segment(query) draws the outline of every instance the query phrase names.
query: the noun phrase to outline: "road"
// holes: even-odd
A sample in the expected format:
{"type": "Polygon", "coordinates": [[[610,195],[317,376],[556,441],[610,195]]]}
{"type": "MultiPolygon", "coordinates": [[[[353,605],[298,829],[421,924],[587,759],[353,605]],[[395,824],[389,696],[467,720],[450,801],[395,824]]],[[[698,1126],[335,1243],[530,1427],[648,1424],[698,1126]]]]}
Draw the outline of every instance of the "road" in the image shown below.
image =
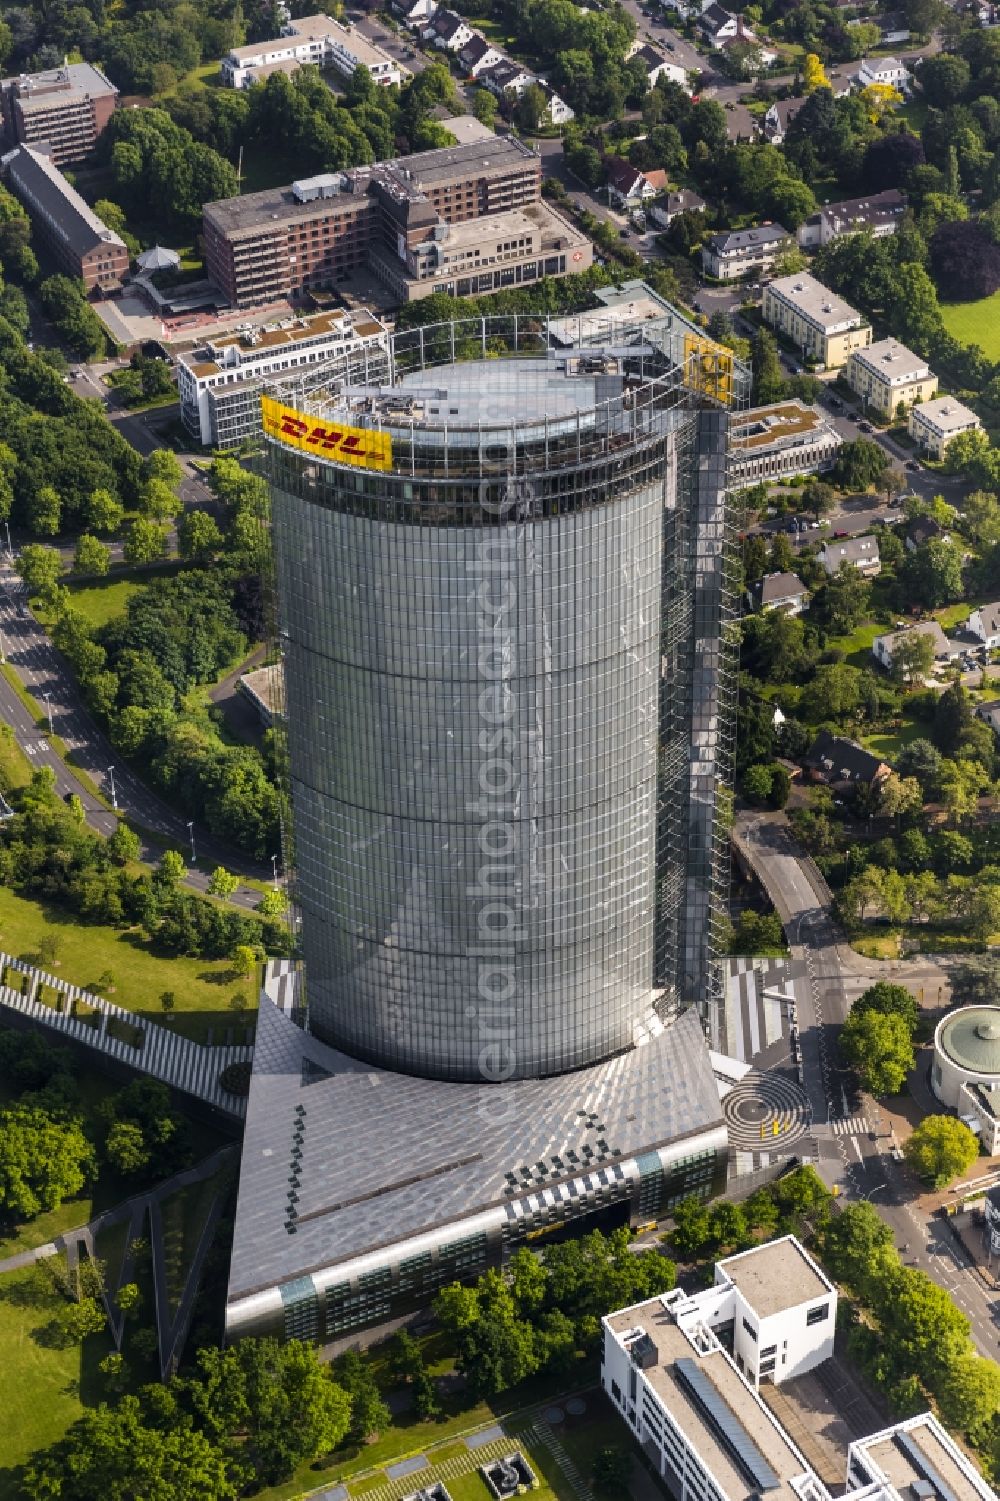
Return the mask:
{"type": "MultiPolygon", "coordinates": [[[[224,865],[261,880],[271,873],[263,867],[239,859],[174,813],[117,758],[112,748],[91,718],[67,668],[27,606],[26,591],[7,561],[0,563],[0,652],[30,694],[49,715],[51,733],[62,740],[72,760],[131,823],[142,840],[142,858],[156,864],[165,845],[189,852],[194,831],[196,853],[207,862],[224,865]],[[155,837],[144,838],[143,830],[155,837]]],[[[89,824],[105,836],[113,832],[118,821],[53,748],[7,679],[0,675],[0,717],[9,724],[31,765],[51,767],[60,796],[79,795],[89,824]]],[[[254,888],[241,887],[234,900],[239,907],[254,908],[261,896],[254,888]]],[[[193,867],[185,880],[193,889],[205,892],[209,878],[207,872],[193,867]]]]}
{"type": "MultiPolygon", "coordinates": [[[[1000,1326],[1000,1295],[991,1294],[944,1220],[929,1215],[921,1193],[904,1164],[895,1159],[893,1131],[874,1100],[854,1092],[850,1074],[839,1065],[835,1036],[855,998],[878,978],[890,978],[907,985],[932,1006],[949,995],[947,972],[937,962],[921,958],[891,963],[867,960],[850,949],[830,915],[829,896],[794,838],[783,814],[739,813],[734,823],[733,840],[760,878],[784,923],[793,957],[805,961],[810,981],[808,999],[799,1000],[798,1023],[806,1087],[813,1113],[813,1133],[820,1146],[819,1170],[829,1182],[838,1183],[844,1201],[870,1200],[893,1230],[896,1246],[905,1262],[922,1270],[948,1291],[970,1321],[973,1340],[981,1353],[996,1359],[1000,1326]]],[[[928,1109],[934,1105],[926,1085],[914,1079],[914,1091],[925,1095],[928,1109]]]]}

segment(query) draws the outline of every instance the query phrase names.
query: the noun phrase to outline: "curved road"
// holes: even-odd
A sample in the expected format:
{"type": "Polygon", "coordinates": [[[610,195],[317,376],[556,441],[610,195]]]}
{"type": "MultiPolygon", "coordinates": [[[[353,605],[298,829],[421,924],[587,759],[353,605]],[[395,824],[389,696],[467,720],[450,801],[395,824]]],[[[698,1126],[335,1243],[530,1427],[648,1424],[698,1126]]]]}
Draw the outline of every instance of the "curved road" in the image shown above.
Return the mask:
{"type": "MultiPolygon", "coordinates": [[[[44,631],[28,610],[24,586],[7,562],[0,564],[0,654],[42,709],[50,711],[51,733],[60,737],[75,762],[111,802],[111,770],[112,766],[116,807],[135,828],[142,841],[142,858],[155,865],[165,845],[190,853],[189,826],[136,777],[115,753],[88,713],[70,673],[44,631]],[[143,830],[156,837],[145,840],[143,830]]],[[[10,725],[31,766],[50,766],[59,795],[78,794],[90,825],[106,836],[113,832],[118,821],[58,755],[6,678],[0,676],[0,717],[10,725]]],[[[196,828],[196,851],[208,862],[225,865],[257,879],[267,879],[271,870],[240,858],[196,828]]],[[[261,900],[259,891],[242,886],[232,900],[239,906],[252,909],[261,900]]],[[[190,870],[185,883],[202,892],[208,888],[208,874],[196,868],[190,870]]]]}

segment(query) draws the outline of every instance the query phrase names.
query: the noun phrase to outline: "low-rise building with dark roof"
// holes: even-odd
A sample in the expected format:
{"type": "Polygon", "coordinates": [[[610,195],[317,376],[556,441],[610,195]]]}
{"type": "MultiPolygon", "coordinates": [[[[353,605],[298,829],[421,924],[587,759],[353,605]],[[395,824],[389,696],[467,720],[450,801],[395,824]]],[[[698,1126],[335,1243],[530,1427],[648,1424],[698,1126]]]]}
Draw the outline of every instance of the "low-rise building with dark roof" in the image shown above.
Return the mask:
{"type": "Polygon", "coordinates": [[[881,570],[880,552],[877,539],[869,534],[857,537],[831,540],[819,552],[818,561],[830,575],[835,574],[844,563],[848,564],[867,577],[876,578],[881,570]]]}
{"type": "Polygon", "coordinates": [[[779,609],[790,615],[800,614],[808,599],[808,591],[796,574],[789,572],[770,573],[754,583],[748,591],[748,597],[752,608],[763,611],[779,609]]]}
{"type": "Polygon", "coordinates": [[[707,206],[705,200],[689,189],[679,189],[659,197],[647,206],[646,211],[648,218],[657,226],[664,229],[668,228],[673,219],[683,212],[703,213],[707,206]]]}
{"type": "Polygon", "coordinates": [[[58,264],[69,275],[83,282],[88,292],[97,289],[106,292],[118,288],[129,269],[129,253],[122,239],[105,225],[62,174],[47,154],[28,146],[20,146],[0,159],[3,178],[27,210],[36,234],[58,264]]]}
{"type": "Polygon", "coordinates": [[[784,100],[774,101],[769,107],[764,117],[763,126],[763,137],[769,144],[780,145],[786,137],[789,125],[805,102],[804,96],[784,100]]]}
{"type": "Polygon", "coordinates": [[[908,524],[905,541],[906,551],[916,552],[929,541],[936,539],[945,539],[947,534],[944,528],[933,516],[920,516],[908,524]]]}
{"type": "Polygon", "coordinates": [[[860,198],[825,205],[807,219],[797,232],[798,243],[805,248],[820,247],[843,235],[869,231],[875,238],[883,238],[895,234],[906,211],[908,203],[907,194],[894,188],[860,198]]]}
{"type": "Polygon", "coordinates": [[[929,637],[932,643],[935,663],[946,663],[959,655],[961,648],[947,638],[938,620],[930,620],[875,637],[872,647],[873,657],[884,667],[889,670],[893,668],[895,654],[901,642],[917,634],[929,637]]]}
{"type": "Polygon", "coordinates": [[[815,779],[841,790],[857,787],[872,787],[885,780],[893,768],[880,757],[867,750],[857,742],[821,729],[803,759],[803,766],[815,779]]]}
{"type": "Polygon", "coordinates": [[[772,269],[778,259],[793,242],[790,233],[780,224],[764,224],[743,230],[727,230],[710,236],[702,246],[702,266],[706,274],[718,280],[733,280],[752,273],[759,274],[772,269]]]}

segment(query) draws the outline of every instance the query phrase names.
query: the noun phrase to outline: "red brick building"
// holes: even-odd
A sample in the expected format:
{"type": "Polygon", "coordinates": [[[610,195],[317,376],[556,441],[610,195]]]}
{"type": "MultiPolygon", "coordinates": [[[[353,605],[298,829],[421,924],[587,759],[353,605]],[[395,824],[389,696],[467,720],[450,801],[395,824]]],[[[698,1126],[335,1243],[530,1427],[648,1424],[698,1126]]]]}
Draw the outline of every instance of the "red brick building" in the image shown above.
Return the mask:
{"type": "Polygon", "coordinates": [[[23,144],[4,159],[4,175],[8,185],[23,204],[31,220],[37,243],[48,252],[66,274],[82,280],[88,292],[98,289],[105,292],[118,289],[129,267],[129,253],[122,239],[104,224],[70,184],[46,154],[23,144]]]}
{"type": "Polygon", "coordinates": [[[87,158],[110,120],[117,105],[118,91],[98,69],[87,63],[77,63],[30,75],[26,74],[0,81],[0,108],[5,136],[10,144],[44,145],[57,167],[87,158]]]}

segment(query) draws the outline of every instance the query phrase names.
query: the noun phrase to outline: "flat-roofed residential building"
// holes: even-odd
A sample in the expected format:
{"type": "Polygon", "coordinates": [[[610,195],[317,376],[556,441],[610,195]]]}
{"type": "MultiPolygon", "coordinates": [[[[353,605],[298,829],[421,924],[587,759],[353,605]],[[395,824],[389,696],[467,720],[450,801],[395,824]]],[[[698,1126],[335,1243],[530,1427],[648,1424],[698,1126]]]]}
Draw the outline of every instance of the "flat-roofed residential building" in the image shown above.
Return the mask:
{"type": "Polygon", "coordinates": [[[894,188],[861,198],[825,205],[807,219],[797,232],[798,243],[804,247],[822,246],[843,235],[865,231],[871,233],[874,238],[883,238],[896,232],[907,208],[907,194],[894,188]]]}
{"type": "Polygon", "coordinates": [[[808,273],[801,272],[771,281],[764,289],[763,314],[765,321],[789,338],[807,357],[829,368],[841,368],[855,349],[869,347],[872,337],[871,325],[858,311],[808,273]]]}
{"type": "Polygon", "coordinates": [[[57,68],[33,74],[23,74],[0,81],[0,107],[5,135],[9,143],[44,144],[56,166],[78,162],[89,156],[117,107],[118,91],[97,67],[83,62],[64,64],[57,68]]]}
{"type": "Polygon", "coordinates": [[[886,1429],[852,1443],[849,1449],[848,1486],[859,1488],[868,1485],[887,1484],[901,1497],[925,1497],[932,1501],[996,1501],[996,1494],[938,1420],[929,1412],[905,1419],[886,1429]]]}
{"type": "Polygon", "coordinates": [[[233,306],[247,307],[290,298],[309,288],[335,285],[367,265],[371,247],[382,246],[399,261],[440,227],[524,207],[540,201],[541,163],[537,154],[515,139],[494,137],[301,180],[284,187],[206,204],[203,219],[206,270],[210,279],[233,306]]]}
{"type": "Polygon", "coordinates": [[[108,292],[119,287],[129,268],[129,253],[122,239],[103,223],[45,153],[23,145],[1,158],[2,175],[27,211],[38,237],[61,268],[70,276],[83,282],[88,292],[97,289],[108,292]]]}
{"type": "Polygon", "coordinates": [[[357,28],[348,26],[322,13],[291,20],[278,38],[233,48],[222,59],[220,70],[223,82],[234,88],[245,88],[260,81],[274,70],[293,71],[305,64],[313,64],[322,68],[333,68],[349,78],[359,66],[365,66],[376,83],[382,86],[401,83],[403,74],[398,64],[389,54],[365,37],[357,28]]]}
{"type": "Polygon", "coordinates": [[[888,338],[851,353],[846,370],[847,382],[855,393],[860,396],[866,411],[870,406],[887,418],[893,417],[901,406],[905,409],[918,402],[928,402],[937,390],[937,378],[930,369],[925,360],[894,339],[888,338]]]}
{"type": "Polygon", "coordinates": [[[924,452],[936,459],[942,458],[952,439],[962,433],[980,430],[982,423],[976,413],[952,397],[942,397],[912,406],[908,419],[908,432],[924,452]]]}
{"type": "Polygon", "coordinates": [[[385,246],[374,246],[368,262],[373,273],[386,283],[400,302],[411,302],[440,291],[457,296],[484,295],[511,287],[533,285],[546,276],[558,276],[587,270],[593,263],[593,247],[586,235],[549,203],[540,201],[517,209],[459,223],[442,222],[434,226],[428,237],[407,248],[404,259],[385,246]]]}
{"type": "Polygon", "coordinates": [[[187,430],[206,447],[225,449],[233,447],[261,432],[260,390],[264,382],[319,365],[333,357],[367,346],[384,343],[386,330],[365,308],[351,313],[337,309],[308,317],[286,319],[272,326],[248,327],[207,340],[193,349],[177,354],[177,371],[181,416],[187,430]]]}
{"type": "Polygon", "coordinates": [[[706,274],[719,280],[733,280],[752,273],[759,274],[772,268],[779,257],[792,243],[792,237],[780,224],[767,224],[742,230],[729,230],[710,236],[702,246],[702,266],[706,274]]]}
{"type": "MultiPolygon", "coordinates": [[[[671,1496],[678,1501],[745,1501],[766,1496],[774,1501],[830,1501],[831,1492],[756,1388],[736,1345],[768,1342],[775,1349],[760,1363],[762,1383],[793,1374],[792,1350],[804,1352],[796,1370],[806,1372],[832,1355],[836,1293],[801,1247],[789,1238],[760,1246],[716,1266],[716,1286],[689,1297],[680,1288],[603,1318],[602,1387],[671,1496]],[[745,1288],[738,1265],[743,1261],[753,1286],[745,1288]],[[773,1375],[762,1372],[777,1357],[773,1375]],[[779,1357],[790,1356],[783,1371],[779,1357]]],[[[850,1443],[843,1459],[849,1501],[996,1501],[995,1493],[933,1415],[927,1412],[850,1443]]],[[[800,1393],[795,1412],[809,1422],[800,1405],[809,1399],[800,1393]]]]}
{"type": "Polygon", "coordinates": [[[743,488],[767,479],[821,472],[833,467],[844,440],[831,421],[820,409],[796,399],[752,409],[734,418],[732,426],[731,481],[733,488],[743,488]]]}

